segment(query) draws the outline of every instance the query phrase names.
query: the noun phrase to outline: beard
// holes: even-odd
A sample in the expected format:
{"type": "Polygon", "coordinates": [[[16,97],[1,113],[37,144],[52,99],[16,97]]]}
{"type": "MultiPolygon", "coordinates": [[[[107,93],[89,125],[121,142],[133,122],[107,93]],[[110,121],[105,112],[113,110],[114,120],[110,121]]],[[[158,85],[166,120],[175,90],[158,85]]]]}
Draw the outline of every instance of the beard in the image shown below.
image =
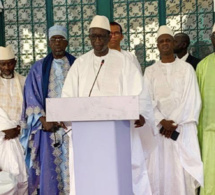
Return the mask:
{"type": "Polygon", "coordinates": [[[12,79],[14,76],[14,74],[6,75],[2,73],[1,76],[2,78],[7,79],[12,79]]]}
{"type": "Polygon", "coordinates": [[[65,51],[56,51],[55,54],[57,56],[64,56],[65,55],[65,51]]]}

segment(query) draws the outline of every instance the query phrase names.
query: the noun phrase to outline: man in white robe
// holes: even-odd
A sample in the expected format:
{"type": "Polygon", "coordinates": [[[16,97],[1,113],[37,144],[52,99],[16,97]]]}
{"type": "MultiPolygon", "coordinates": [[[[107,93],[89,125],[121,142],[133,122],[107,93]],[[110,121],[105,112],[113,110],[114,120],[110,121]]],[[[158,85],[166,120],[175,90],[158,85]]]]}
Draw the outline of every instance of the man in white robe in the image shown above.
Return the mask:
{"type": "Polygon", "coordinates": [[[193,67],[189,64],[175,57],[173,51],[174,45],[173,32],[166,26],[161,26],[158,32],[157,45],[160,52],[161,60],[146,69],[144,76],[153,102],[154,109],[156,130],[155,134],[158,141],[157,147],[150,156],[148,164],[148,171],[153,195],[194,195],[198,186],[203,184],[203,165],[201,160],[197,135],[197,127],[198,119],[201,106],[201,102],[199,90],[195,73],[193,67]],[[174,141],[174,135],[179,133],[178,138],[174,141]],[[161,134],[161,129],[163,130],[161,134]]]}
{"type": "MultiPolygon", "coordinates": [[[[95,16],[90,26],[89,36],[93,49],[87,53],[81,56],[75,61],[68,74],[63,87],[62,93],[62,97],[77,97],[100,96],[119,96],[140,95],[140,112],[144,117],[144,118],[140,115],[140,120],[135,121],[135,127],[141,127],[144,123],[149,121],[150,117],[150,105],[148,94],[143,85],[142,77],[138,69],[126,56],[119,52],[108,48],[108,43],[111,37],[110,34],[110,27],[108,19],[104,16],[95,16]],[[100,71],[94,86],[93,83],[100,68],[100,71]]],[[[142,154],[141,141],[140,142],[138,131],[132,130],[132,160],[133,182],[133,190],[135,195],[144,195],[144,183],[142,183],[143,165],[144,162],[142,154]]],[[[150,195],[151,193],[146,192],[150,195]]]]}
{"type": "Polygon", "coordinates": [[[122,33],[122,28],[120,24],[116,22],[110,22],[110,30],[111,38],[108,44],[108,47],[111,49],[117,50],[123,54],[124,55],[128,57],[132,62],[132,63],[136,65],[136,66],[142,74],[142,70],[140,65],[135,55],[128,51],[122,49],[120,45],[121,41],[124,39],[124,35],[122,33]]]}
{"type": "MultiPolygon", "coordinates": [[[[24,152],[18,137],[20,133],[20,128],[19,124],[21,117],[22,106],[23,98],[23,90],[25,79],[26,78],[13,71],[14,70],[16,63],[15,57],[11,46],[5,47],[0,47],[0,100],[1,98],[0,105],[0,169],[2,172],[0,175],[10,174],[12,178],[14,178],[16,185],[8,192],[4,191],[4,194],[14,195],[13,194],[23,195],[27,195],[27,175],[25,163],[24,158],[24,152]]],[[[1,189],[5,189],[3,185],[0,189],[1,194],[1,189]]],[[[5,181],[7,185],[7,182],[5,177],[5,181]]]]}
{"type": "MultiPolygon", "coordinates": [[[[138,61],[136,56],[130,52],[122,49],[120,43],[121,45],[121,42],[124,38],[122,27],[119,23],[115,22],[110,22],[110,30],[111,38],[108,44],[108,46],[111,50],[112,49],[116,50],[120,52],[132,61],[132,64],[136,66],[139,70],[142,75],[142,69],[138,61]]],[[[139,156],[142,156],[143,159],[146,159],[148,157],[148,153],[154,148],[154,144],[146,142],[148,141],[144,138],[152,135],[153,131],[151,127],[147,124],[139,128],[137,129],[139,130],[134,130],[140,134],[141,135],[137,137],[142,138],[137,142],[141,142],[142,148],[142,154],[137,155],[139,156]]],[[[143,194],[150,194],[150,187],[149,180],[147,172],[147,167],[146,169],[145,163],[142,163],[143,166],[141,171],[143,176],[142,178],[142,182],[140,183],[145,184],[141,186],[141,187],[145,193],[143,194]]],[[[132,126],[130,127],[135,128],[133,124],[130,125],[132,126]]]]}

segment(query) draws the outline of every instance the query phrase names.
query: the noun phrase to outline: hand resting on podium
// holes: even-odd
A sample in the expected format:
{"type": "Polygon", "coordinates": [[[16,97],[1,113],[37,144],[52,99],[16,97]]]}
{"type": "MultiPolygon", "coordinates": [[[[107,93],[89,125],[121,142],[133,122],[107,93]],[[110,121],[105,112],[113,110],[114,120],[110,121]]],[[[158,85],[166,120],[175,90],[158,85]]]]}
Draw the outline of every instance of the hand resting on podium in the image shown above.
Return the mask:
{"type": "Polygon", "coordinates": [[[58,123],[59,122],[48,122],[46,121],[46,117],[42,116],[41,118],[40,116],[40,120],[42,124],[42,126],[44,131],[50,131],[55,132],[60,128],[62,128],[67,129],[66,125],[62,122],[58,123]]]}
{"type": "Polygon", "coordinates": [[[145,123],[145,118],[141,115],[139,115],[139,120],[136,120],[134,124],[135,124],[135,128],[137,128],[143,126],[145,123]]]}

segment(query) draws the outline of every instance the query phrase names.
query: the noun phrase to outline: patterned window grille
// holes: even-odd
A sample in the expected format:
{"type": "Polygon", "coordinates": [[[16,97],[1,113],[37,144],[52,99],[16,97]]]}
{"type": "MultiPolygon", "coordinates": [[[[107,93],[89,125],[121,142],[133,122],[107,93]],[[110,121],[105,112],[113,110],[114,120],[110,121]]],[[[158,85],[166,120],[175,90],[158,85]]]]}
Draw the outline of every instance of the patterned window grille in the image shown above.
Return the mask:
{"type": "MultiPolygon", "coordinates": [[[[5,45],[12,44],[18,60],[16,70],[25,76],[28,73],[29,69],[34,62],[46,56],[48,52],[47,35],[48,24],[47,17],[47,11],[46,1],[40,0],[33,1],[27,0],[4,0],[4,14],[5,36],[5,45]]],[[[71,53],[75,56],[79,56],[84,53],[90,50],[91,48],[88,37],[88,30],[89,24],[93,17],[96,13],[96,5],[95,0],[53,0],[52,4],[52,8],[49,8],[48,11],[53,14],[53,20],[48,22],[56,24],[61,24],[67,26],[68,30],[69,44],[67,51],[71,53]]]]}
{"type": "Polygon", "coordinates": [[[124,41],[122,44],[122,48],[130,51],[136,55],[142,67],[150,65],[159,58],[159,53],[157,49],[156,36],[159,25],[158,0],[138,0],[134,1],[130,0],[126,0],[122,1],[114,0],[113,3],[114,9],[113,13],[113,17],[115,21],[122,25],[123,30],[124,34],[124,41]]]}
{"type": "Polygon", "coordinates": [[[180,32],[184,32],[188,34],[191,40],[190,51],[193,55],[201,59],[213,52],[210,39],[210,35],[212,30],[213,22],[213,0],[166,0],[167,20],[167,25],[173,29],[175,33],[180,32]]]}
{"type": "MultiPolygon", "coordinates": [[[[12,44],[16,53],[18,62],[16,68],[21,74],[26,75],[31,65],[37,60],[42,58],[48,53],[47,36],[47,28],[53,24],[64,24],[68,29],[69,44],[67,51],[77,57],[91,49],[91,47],[88,36],[88,28],[93,16],[97,14],[107,13],[107,7],[102,5],[101,0],[37,0],[33,1],[27,0],[0,0],[3,2],[4,12],[0,12],[0,28],[2,25],[2,17],[4,21],[3,25],[5,34],[5,45],[12,44]]],[[[121,48],[129,50],[136,55],[143,68],[151,64],[155,61],[159,59],[159,53],[157,49],[156,37],[156,33],[160,24],[166,24],[173,29],[175,33],[183,31],[190,35],[191,41],[190,51],[195,56],[201,58],[212,52],[212,45],[209,37],[213,24],[214,19],[213,0],[105,0],[106,5],[111,5],[108,16],[122,25],[124,36],[124,40],[121,48]]],[[[0,41],[2,45],[2,41],[2,35],[0,41]]]]}
{"type": "Polygon", "coordinates": [[[5,37],[6,45],[11,44],[13,45],[17,58],[18,63],[16,69],[25,76],[30,68],[34,61],[39,59],[44,56],[47,52],[46,29],[47,24],[46,17],[46,12],[45,1],[41,0],[34,1],[22,0],[4,0],[4,13],[5,33],[5,37]]]}

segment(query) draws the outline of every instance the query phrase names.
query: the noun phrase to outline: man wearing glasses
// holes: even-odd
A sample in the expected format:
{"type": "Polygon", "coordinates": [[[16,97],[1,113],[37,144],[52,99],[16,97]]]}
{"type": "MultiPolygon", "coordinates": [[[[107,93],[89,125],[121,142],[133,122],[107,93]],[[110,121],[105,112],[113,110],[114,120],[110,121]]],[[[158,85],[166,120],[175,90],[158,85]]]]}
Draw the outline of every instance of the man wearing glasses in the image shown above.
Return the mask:
{"type": "Polygon", "coordinates": [[[55,25],[49,29],[49,45],[52,52],[42,59],[36,62],[32,67],[27,77],[24,90],[24,105],[22,119],[25,124],[25,128],[23,130],[21,141],[26,151],[26,161],[29,171],[29,194],[39,194],[43,195],[50,194],[69,194],[70,190],[69,185],[69,168],[68,161],[69,155],[68,144],[69,137],[64,135],[64,141],[60,146],[59,142],[64,134],[65,125],[61,123],[46,122],[45,98],[55,98],[60,97],[65,78],[69,70],[75,59],[76,58],[65,51],[68,44],[67,35],[67,30],[64,26],[55,25]]]}
{"type": "Polygon", "coordinates": [[[121,44],[121,42],[124,38],[123,34],[122,33],[122,28],[120,24],[116,22],[110,22],[110,27],[111,33],[110,31],[111,38],[108,44],[108,46],[110,49],[114,49],[117,50],[129,58],[136,66],[140,71],[142,74],[142,70],[140,65],[135,55],[128,51],[121,49],[120,42],[121,44]]]}
{"type": "MultiPolygon", "coordinates": [[[[148,114],[152,108],[149,98],[149,96],[143,85],[141,73],[132,61],[120,52],[108,48],[108,44],[111,38],[109,21],[107,17],[96,15],[93,19],[90,25],[89,32],[89,36],[93,49],[87,53],[79,57],[69,71],[64,84],[62,92],[62,97],[78,97],[101,96],[127,96],[132,95],[140,97],[140,119],[135,122],[135,127],[140,127],[144,125],[146,119],[147,122],[154,117],[144,113],[144,111],[148,111],[148,114]]],[[[133,186],[134,194],[145,194],[141,192],[143,183],[142,182],[142,163],[144,163],[143,152],[138,150],[142,150],[141,146],[141,142],[139,138],[138,129],[132,129],[132,143],[135,149],[132,153],[133,179],[133,186]]]]}
{"type": "Polygon", "coordinates": [[[125,56],[119,52],[115,50],[108,48],[108,44],[111,38],[109,20],[104,16],[100,16],[95,16],[90,25],[89,36],[93,49],[87,53],[79,57],[71,68],[69,72],[65,81],[62,94],[66,97],[79,97],[83,96],[88,97],[89,95],[94,96],[105,96],[128,95],[138,95],[142,90],[142,80],[141,75],[135,65],[131,66],[132,62],[125,56]],[[91,88],[96,75],[100,67],[101,67],[100,71],[93,89],[91,95],[90,92],[91,88]]]}
{"type": "MultiPolygon", "coordinates": [[[[196,70],[199,86],[200,91],[202,99],[202,107],[199,119],[198,130],[198,134],[203,163],[204,165],[204,187],[201,188],[201,195],[210,195],[215,194],[215,157],[214,159],[215,151],[215,146],[214,142],[215,138],[215,100],[214,102],[215,94],[215,53],[213,53],[204,58],[197,66],[196,70]]],[[[215,49],[215,24],[214,24],[211,37],[211,41],[215,49]]]]}

